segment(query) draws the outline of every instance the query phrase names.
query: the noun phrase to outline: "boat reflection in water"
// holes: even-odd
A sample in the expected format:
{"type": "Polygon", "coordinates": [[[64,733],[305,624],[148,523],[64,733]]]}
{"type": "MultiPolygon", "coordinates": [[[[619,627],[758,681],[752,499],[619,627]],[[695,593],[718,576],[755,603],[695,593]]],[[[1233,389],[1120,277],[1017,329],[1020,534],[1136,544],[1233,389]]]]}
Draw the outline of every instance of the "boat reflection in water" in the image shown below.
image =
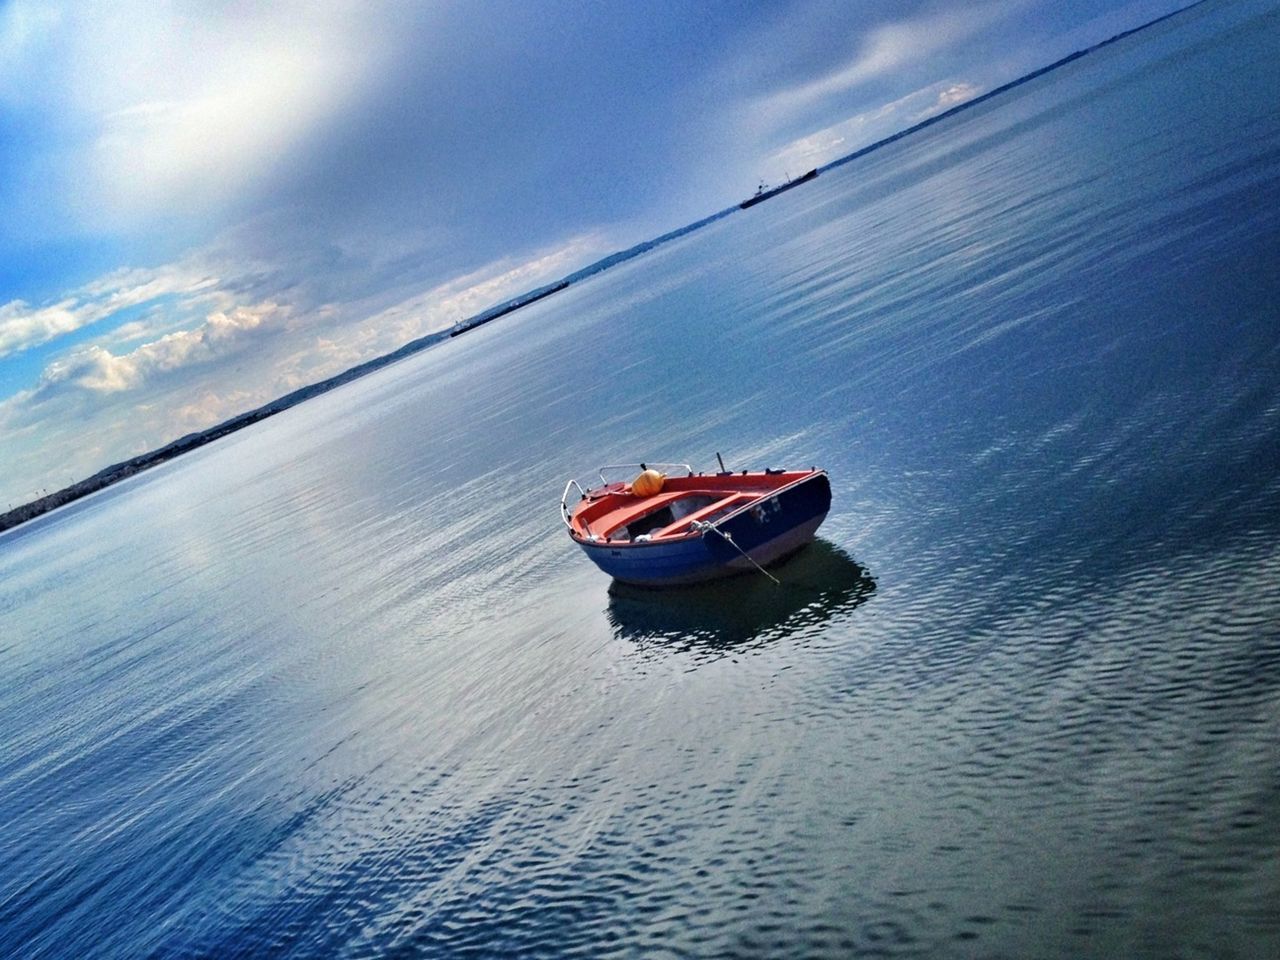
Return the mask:
{"type": "Polygon", "coordinates": [[[733,579],[662,591],[629,586],[615,580],[610,587],[607,615],[616,637],[636,644],[646,651],[692,653],[699,659],[711,659],[755,648],[791,635],[810,635],[835,617],[848,613],[869,598],[876,588],[874,578],[842,549],[818,538],[785,562],[769,569],[781,583],[774,584],[759,574],[744,574],[733,579]]]}

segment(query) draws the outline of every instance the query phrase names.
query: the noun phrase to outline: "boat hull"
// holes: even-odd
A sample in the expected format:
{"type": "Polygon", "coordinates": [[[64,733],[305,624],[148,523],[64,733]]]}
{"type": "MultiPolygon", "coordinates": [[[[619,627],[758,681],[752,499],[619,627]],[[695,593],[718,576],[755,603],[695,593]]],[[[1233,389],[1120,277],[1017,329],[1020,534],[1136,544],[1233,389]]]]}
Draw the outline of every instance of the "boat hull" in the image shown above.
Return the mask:
{"type": "Polygon", "coordinates": [[[829,511],[831,496],[829,481],[825,473],[818,473],[768,496],[717,523],[716,529],[668,542],[598,542],[576,541],[601,570],[619,582],[640,586],[656,587],[697,583],[751,571],[783,558],[811,541],[829,511]]]}

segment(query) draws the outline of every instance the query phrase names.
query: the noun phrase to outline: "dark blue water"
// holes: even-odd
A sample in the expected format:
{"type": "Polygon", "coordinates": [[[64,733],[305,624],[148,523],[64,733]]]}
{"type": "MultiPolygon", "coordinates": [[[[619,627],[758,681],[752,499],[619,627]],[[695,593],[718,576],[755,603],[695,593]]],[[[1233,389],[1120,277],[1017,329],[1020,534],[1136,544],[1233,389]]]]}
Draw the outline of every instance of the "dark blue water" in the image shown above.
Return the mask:
{"type": "Polygon", "coordinates": [[[500,956],[1274,957],[1280,955],[1280,91],[1280,11],[1267,2],[1206,4],[497,322],[244,431],[0,539],[0,957],[500,956]],[[670,597],[614,589],[567,539],[556,502],[565,478],[607,462],[691,459],[706,469],[719,449],[733,466],[826,466],[835,498],[820,541],[776,573],[670,597]]]}

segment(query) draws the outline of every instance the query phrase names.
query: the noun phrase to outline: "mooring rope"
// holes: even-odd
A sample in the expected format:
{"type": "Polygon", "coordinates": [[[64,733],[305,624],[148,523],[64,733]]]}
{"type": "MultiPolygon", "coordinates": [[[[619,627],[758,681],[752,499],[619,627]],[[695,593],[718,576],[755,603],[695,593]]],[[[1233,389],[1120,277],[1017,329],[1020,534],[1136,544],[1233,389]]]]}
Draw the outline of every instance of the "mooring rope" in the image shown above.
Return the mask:
{"type": "Polygon", "coordinates": [[[757,570],[778,585],[781,585],[780,581],[767,571],[744,551],[733,539],[731,535],[721,530],[711,522],[701,521],[695,521],[690,525],[692,529],[704,533],[710,531],[718,534],[731,545],[745,558],[755,566],[757,570]]]}

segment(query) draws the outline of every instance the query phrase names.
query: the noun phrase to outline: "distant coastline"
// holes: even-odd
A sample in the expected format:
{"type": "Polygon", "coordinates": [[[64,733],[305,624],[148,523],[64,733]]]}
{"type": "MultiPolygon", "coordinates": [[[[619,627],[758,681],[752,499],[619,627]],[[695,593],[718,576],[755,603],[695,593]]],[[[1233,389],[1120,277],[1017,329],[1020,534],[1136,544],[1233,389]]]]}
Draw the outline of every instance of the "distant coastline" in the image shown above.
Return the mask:
{"type": "Polygon", "coordinates": [[[212,442],[446,340],[454,338],[560,292],[579,281],[699,229],[735,211],[733,207],[601,259],[555,282],[506,300],[450,327],[416,339],[391,352],[364,362],[326,379],[298,389],[201,431],[190,433],[157,449],[111,465],[85,479],[0,514],[0,533],[212,442]]]}
{"type": "Polygon", "coordinates": [[[188,434],[155,450],[109,466],[90,477],[0,514],[0,532],[3,532],[218,439],[448,339],[453,338],[565,290],[574,283],[689,234],[713,222],[815,178],[821,172],[837,168],[1055,70],[1086,55],[1201,5],[1206,0],[1197,0],[1187,6],[1078,51],[896,133],[850,153],[771,190],[762,190],[754,197],[678,229],[610,255],[552,283],[509,299],[448,328],[416,339],[391,352],[362,363],[329,378],[297,390],[199,432],[188,434]]]}
{"type": "Polygon", "coordinates": [[[1186,12],[1203,4],[1207,0],[1196,0],[1186,6],[1065,56],[1043,67],[1039,68],[947,110],[864,147],[858,149],[819,168],[820,172],[833,169],[860,158],[874,151],[911,135],[1049,73],[1085,56],[1186,12]]]}

